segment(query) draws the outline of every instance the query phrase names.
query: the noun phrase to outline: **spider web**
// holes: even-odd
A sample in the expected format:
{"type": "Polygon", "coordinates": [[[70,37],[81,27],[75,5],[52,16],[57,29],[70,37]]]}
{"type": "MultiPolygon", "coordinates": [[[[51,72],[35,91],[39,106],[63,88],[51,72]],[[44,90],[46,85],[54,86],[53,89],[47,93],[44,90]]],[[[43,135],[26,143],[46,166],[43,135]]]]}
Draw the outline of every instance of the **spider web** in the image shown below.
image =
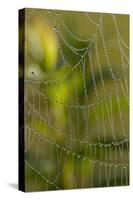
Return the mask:
{"type": "MultiPolygon", "coordinates": [[[[97,18],[91,13],[80,13],[89,26],[93,26],[93,35],[88,33],[89,37],[81,37],[73,31],[65,21],[63,15],[63,11],[46,11],[52,25],[52,30],[56,38],[58,49],[58,60],[57,65],[63,66],[64,70],[63,74],[53,73],[52,77],[44,79],[39,77],[33,70],[31,78],[26,78],[25,81],[25,140],[26,190],[32,191],[39,190],[45,190],[92,187],[127,185],[129,184],[129,166],[128,155],[129,151],[128,120],[128,75],[129,61],[128,54],[129,48],[121,35],[117,21],[117,15],[113,14],[98,14],[97,18]],[[107,38],[106,31],[106,25],[103,20],[107,17],[109,17],[111,24],[110,30],[115,42],[114,48],[117,49],[119,59],[116,59],[116,66],[119,62],[119,68],[115,67],[115,62],[112,58],[109,44],[107,38]],[[70,97],[67,99],[64,98],[63,86],[65,91],[70,92],[70,97]]],[[[65,16],[69,16],[69,11],[65,16]]]]}

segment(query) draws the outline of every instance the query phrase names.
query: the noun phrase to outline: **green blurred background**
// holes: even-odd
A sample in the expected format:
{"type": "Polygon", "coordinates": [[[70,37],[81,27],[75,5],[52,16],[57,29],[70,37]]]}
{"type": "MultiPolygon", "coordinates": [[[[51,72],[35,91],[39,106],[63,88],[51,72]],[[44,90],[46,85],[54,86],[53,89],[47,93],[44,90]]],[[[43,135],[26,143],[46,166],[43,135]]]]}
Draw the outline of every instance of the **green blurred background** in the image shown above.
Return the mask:
{"type": "MultiPolygon", "coordinates": [[[[128,47],[129,41],[129,16],[125,15],[75,12],[69,11],[61,11],[34,9],[26,9],[25,13],[25,118],[25,187],[26,191],[35,191],[61,189],[66,189],[96,187],[108,186],[129,185],[129,110],[128,106],[129,58],[129,51],[128,47]]],[[[23,76],[22,66],[20,66],[20,80],[23,76]]],[[[20,27],[20,39],[22,31],[24,27],[20,27]]]]}

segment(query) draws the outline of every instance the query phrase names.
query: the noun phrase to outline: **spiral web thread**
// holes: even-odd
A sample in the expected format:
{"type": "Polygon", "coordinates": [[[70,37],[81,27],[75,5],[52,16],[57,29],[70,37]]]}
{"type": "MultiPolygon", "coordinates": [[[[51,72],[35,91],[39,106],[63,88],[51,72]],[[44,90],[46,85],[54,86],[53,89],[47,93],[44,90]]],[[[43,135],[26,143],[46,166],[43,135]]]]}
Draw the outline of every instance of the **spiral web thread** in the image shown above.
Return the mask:
{"type": "Polygon", "coordinates": [[[32,174],[32,181],[30,190],[48,190],[53,189],[76,188],[124,185],[129,185],[129,166],[128,155],[129,151],[128,120],[128,115],[122,106],[122,98],[128,111],[128,75],[129,61],[128,54],[129,48],[121,35],[115,14],[108,14],[112,23],[111,29],[114,29],[114,35],[120,58],[121,68],[118,74],[113,65],[108,51],[109,47],[105,36],[106,32],[106,28],[103,22],[104,18],[104,14],[99,14],[99,19],[96,21],[92,14],[86,13],[82,13],[84,20],[88,20],[88,25],[91,24],[95,27],[95,32],[90,38],[80,38],[68,27],[62,17],[62,12],[51,11],[47,11],[50,19],[55,20],[57,25],[53,25],[53,30],[56,36],[58,47],[58,51],[60,63],[67,68],[63,75],[55,79],[43,80],[38,77],[31,79],[25,79],[25,97],[24,101],[26,106],[25,113],[25,154],[26,158],[25,162],[27,171],[30,170],[32,174]],[[52,87],[59,88],[59,93],[63,84],[68,85],[70,81],[73,85],[74,91],[72,101],[64,102],[62,95],[56,98],[51,97],[50,92],[52,87]],[[106,75],[102,66],[102,59],[106,63],[107,75],[113,86],[108,90],[106,75]],[[68,41],[64,34],[64,32],[74,41],[78,43],[83,44],[81,48],[76,47],[68,41]],[[77,84],[80,78],[83,99],[81,104],[79,93],[79,87],[77,84]],[[88,84],[88,73],[90,77],[92,90],[89,97],[88,84]],[[64,45],[71,53],[68,59],[64,51],[64,45]],[[67,173],[67,187],[62,180],[65,173],[67,173]],[[54,117],[54,112],[58,112],[60,116],[56,121],[54,117]],[[66,116],[65,120],[61,119],[62,109],[66,116]],[[93,100],[90,99],[91,93],[93,96],[93,100]],[[69,164],[69,173],[66,169],[69,164]],[[41,187],[37,186],[40,181],[41,187]],[[75,58],[76,62],[71,61],[75,58]],[[99,82],[96,80],[98,75],[99,82]],[[102,89],[102,95],[99,93],[102,89]],[[102,58],[100,56],[103,51],[102,58]],[[89,65],[89,73],[87,68],[89,65]]]}

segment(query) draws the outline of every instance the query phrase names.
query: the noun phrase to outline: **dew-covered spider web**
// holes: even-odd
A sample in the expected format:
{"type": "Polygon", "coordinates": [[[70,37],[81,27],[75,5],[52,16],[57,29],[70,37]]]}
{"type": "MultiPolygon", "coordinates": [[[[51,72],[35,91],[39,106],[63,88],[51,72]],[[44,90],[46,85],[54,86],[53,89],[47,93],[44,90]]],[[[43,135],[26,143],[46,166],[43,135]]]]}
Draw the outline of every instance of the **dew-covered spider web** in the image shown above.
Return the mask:
{"type": "Polygon", "coordinates": [[[25,183],[26,191],[53,190],[63,189],[84,188],[125,185],[129,185],[129,99],[128,91],[129,73],[128,16],[126,15],[62,11],[31,9],[26,9],[25,32],[25,96],[24,100],[25,110],[25,179],[25,183]]]}

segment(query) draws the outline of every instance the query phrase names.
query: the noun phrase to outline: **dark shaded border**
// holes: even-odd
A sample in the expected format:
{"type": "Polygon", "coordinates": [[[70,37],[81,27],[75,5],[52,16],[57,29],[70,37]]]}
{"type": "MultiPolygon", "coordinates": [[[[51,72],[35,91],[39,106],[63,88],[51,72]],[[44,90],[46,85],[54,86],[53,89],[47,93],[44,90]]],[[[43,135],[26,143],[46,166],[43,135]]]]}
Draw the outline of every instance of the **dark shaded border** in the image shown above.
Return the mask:
{"type": "Polygon", "coordinates": [[[25,57],[24,59],[25,51],[25,9],[20,9],[18,15],[19,13],[19,81],[18,79],[19,85],[19,121],[19,148],[18,146],[19,154],[19,159],[18,180],[18,189],[22,191],[25,191],[25,164],[24,159],[25,161],[24,150],[24,82],[25,66],[25,57]]]}

